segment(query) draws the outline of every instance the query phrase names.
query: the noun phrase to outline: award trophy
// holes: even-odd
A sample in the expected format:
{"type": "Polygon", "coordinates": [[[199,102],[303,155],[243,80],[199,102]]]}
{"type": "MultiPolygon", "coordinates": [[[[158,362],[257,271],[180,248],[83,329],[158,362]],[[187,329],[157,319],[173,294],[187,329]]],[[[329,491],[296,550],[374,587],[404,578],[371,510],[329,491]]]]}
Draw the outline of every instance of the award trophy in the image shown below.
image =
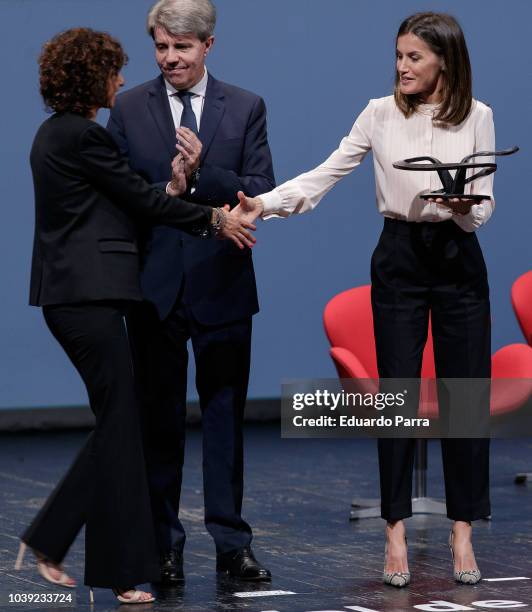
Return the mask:
{"type": "Polygon", "coordinates": [[[393,168],[412,171],[436,171],[444,188],[436,191],[420,194],[420,198],[426,200],[440,198],[444,200],[449,200],[455,198],[463,198],[476,201],[490,199],[490,195],[474,194],[464,194],[465,185],[479,178],[492,174],[497,168],[497,164],[493,162],[471,162],[472,158],[480,157],[503,156],[515,154],[520,148],[516,146],[506,150],[491,152],[481,151],[464,157],[459,163],[442,163],[435,158],[428,156],[415,157],[393,163],[393,168]],[[466,177],[467,170],[472,168],[481,168],[480,171],[467,178],[466,177]],[[449,170],[456,170],[454,179],[449,170]]]}

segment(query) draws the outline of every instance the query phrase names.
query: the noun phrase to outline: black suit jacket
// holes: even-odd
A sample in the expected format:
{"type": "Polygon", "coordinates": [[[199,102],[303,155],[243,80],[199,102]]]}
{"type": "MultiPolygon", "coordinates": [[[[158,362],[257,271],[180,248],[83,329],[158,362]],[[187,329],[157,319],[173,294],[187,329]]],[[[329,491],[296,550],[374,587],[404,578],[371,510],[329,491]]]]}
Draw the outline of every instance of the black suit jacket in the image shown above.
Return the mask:
{"type": "Polygon", "coordinates": [[[153,187],[132,171],[108,132],[95,122],[76,114],[61,113],[53,115],[42,124],[35,137],[30,156],[35,192],[35,231],[30,290],[30,305],[45,305],[109,299],[141,300],[139,283],[138,224],[144,221],[167,223],[193,233],[209,234],[211,207],[195,205],[169,196],[153,187]]]}
{"type": "MultiPolygon", "coordinates": [[[[233,243],[212,241],[208,244],[169,228],[156,227],[149,234],[143,254],[141,281],[144,297],[156,305],[161,319],[168,314],[176,300],[184,279],[182,299],[198,322],[209,325],[222,324],[250,316],[259,310],[250,249],[239,250],[233,243]]],[[[213,205],[236,204],[238,189],[253,196],[271,190],[275,185],[270,151],[267,139],[265,105],[261,98],[252,93],[217,80],[209,75],[199,135],[203,146],[202,150],[199,182],[193,195],[183,195],[189,201],[202,201],[213,205]]],[[[170,177],[170,162],[176,153],[175,145],[176,137],[164,81],[161,76],[119,95],[107,126],[123,154],[128,157],[131,167],[152,183],[166,184],[170,177]]]]}

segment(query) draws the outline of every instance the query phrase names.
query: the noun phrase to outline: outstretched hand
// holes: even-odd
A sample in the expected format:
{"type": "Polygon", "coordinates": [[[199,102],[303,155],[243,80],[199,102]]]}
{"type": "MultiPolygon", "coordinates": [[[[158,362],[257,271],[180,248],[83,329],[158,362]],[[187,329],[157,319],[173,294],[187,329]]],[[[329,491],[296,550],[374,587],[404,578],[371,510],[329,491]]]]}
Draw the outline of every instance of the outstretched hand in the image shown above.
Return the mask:
{"type": "Polygon", "coordinates": [[[264,207],[262,200],[258,197],[252,197],[246,196],[241,190],[237,194],[240,203],[232,210],[237,212],[243,220],[252,223],[262,214],[264,207]]]}
{"type": "Polygon", "coordinates": [[[252,222],[246,218],[246,213],[243,212],[239,205],[232,210],[228,204],[223,207],[225,215],[225,222],[223,228],[220,233],[219,237],[232,240],[241,250],[247,247],[252,248],[256,242],[256,238],[248,230],[255,231],[256,227],[252,222]]]}

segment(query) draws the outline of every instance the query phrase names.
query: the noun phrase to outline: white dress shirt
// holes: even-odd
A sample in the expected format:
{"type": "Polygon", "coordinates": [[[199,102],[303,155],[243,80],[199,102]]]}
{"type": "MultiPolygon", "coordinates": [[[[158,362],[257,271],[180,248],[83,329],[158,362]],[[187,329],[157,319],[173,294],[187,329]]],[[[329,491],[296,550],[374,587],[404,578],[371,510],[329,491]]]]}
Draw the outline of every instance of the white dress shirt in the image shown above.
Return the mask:
{"type": "MultiPolygon", "coordinates": [[[[263,218],[284,217],[312,210],[336,183],[360,164],[368,152],[373,150],[377,207],[384,216],[414,222],[438,222],[452,218],[464,231],[474,231],[489,219],[494,209],[493,188],[493,175],[480,178],[466,185],[465,193],[480,193],[492,197],[472,206],[468,215],[456,215],[440,204],[426,201],[418,197],[422,193],[443,188],[437,172],[406,171],[393,168],[393,162],[423,155],[434,157],[444,163],[453,163],[474,152],[485,150],[493,151],[495,146],[494,124],[491,109],[480,101],[473,100],[471,112],[459,126],[449,126],[434,122],[432,118],[438,106],[426,104],[420,106],[417,112],[407,119],[398,108],[392,95],[378,99],[372,99],[356,120],[349,134],[343,138],[338,148],[318,167],[284,183],[268,193],[259,196],[264,202],[263,218]]],[[[477,161],[493,161],[493,158],[483,157],[477,161]]],[[[467,173],[479,172],[478,168],[467,173]]]]}
{"type": "MultiPolygon", "coordinates": [[[[191,94],[191,105],[196,118],[197,126],[199,131],[206,93],[208,77],[206,68],[202,79],[195,85],[188,90],[191,94]]],[[[165,80],[166,91],[169,99],[170,107],[175,128],[179,127],[181,123],[181,118],[183,110],[183,104],[180,98],[176,95],[178,90],[165,80]]]]}

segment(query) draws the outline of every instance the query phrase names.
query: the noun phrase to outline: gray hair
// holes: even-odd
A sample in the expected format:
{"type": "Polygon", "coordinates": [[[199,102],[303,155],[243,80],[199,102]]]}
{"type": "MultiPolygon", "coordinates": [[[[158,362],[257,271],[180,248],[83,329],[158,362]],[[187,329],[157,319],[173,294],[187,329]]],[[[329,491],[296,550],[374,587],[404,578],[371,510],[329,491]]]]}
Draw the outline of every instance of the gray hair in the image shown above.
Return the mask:
{"type": "Polygon", "coordinates": [[[173,35],[194,34],[202,41],[213,35],[216,19],[216,9],[210,0],[158,0],[150,9],[147,20],[147,31],[153,39],[156,26],[160,26],[173,35]]]}

